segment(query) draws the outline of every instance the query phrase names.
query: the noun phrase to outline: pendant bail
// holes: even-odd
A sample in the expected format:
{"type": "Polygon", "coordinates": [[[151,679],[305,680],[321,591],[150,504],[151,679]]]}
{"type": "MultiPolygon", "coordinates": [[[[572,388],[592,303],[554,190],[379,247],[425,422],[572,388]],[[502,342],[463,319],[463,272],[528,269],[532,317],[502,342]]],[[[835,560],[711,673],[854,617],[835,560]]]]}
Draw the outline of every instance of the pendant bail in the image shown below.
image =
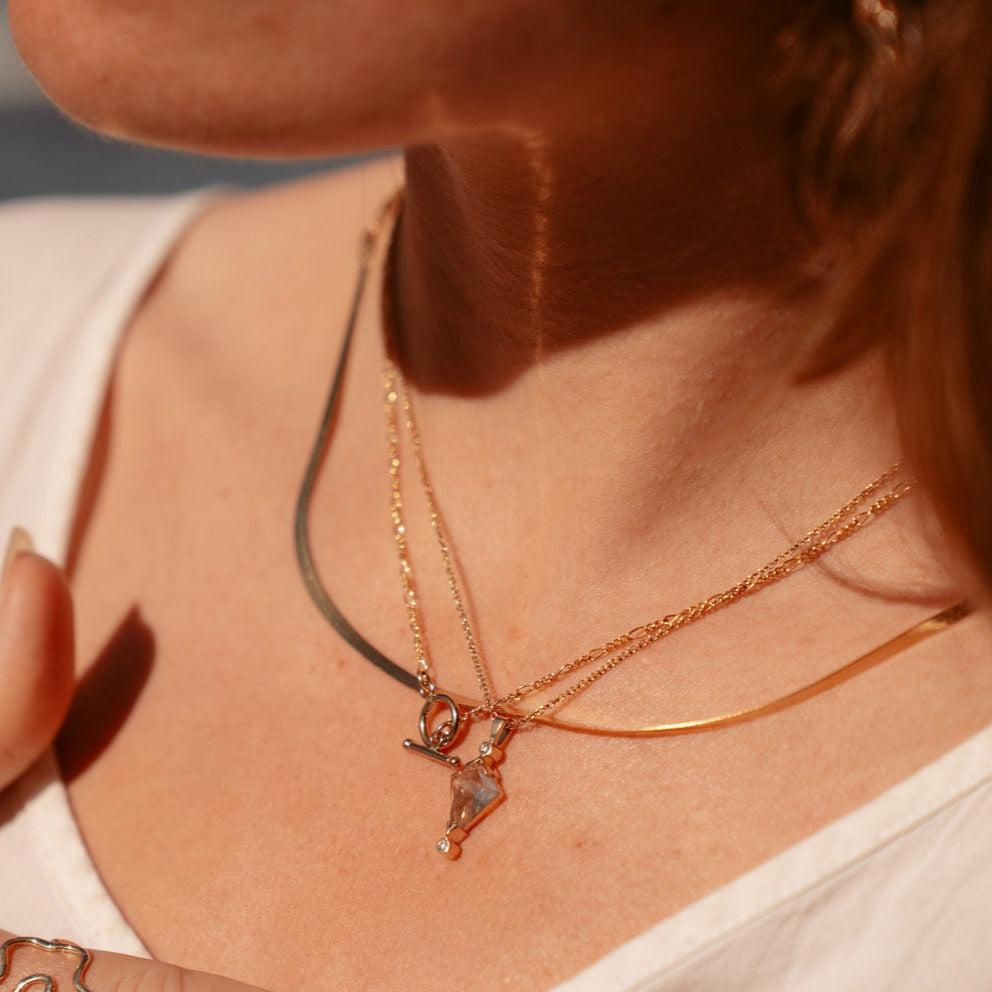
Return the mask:
{"type": "Polygon", "coordinates": [[[490,767],[502,759],[504,755],[503,745],[509,737],[513,730],[513,725],[508,718],[495,714],[492,720],[489,739],[480,744],[479,753],[485,763],[490,767]]]}

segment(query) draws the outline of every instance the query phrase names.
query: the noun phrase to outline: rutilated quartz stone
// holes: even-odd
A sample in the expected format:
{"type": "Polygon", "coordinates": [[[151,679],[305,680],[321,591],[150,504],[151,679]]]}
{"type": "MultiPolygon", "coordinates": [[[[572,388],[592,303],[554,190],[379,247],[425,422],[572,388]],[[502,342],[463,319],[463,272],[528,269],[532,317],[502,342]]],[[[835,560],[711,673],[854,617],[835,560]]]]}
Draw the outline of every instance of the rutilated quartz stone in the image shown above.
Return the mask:
{"type": "Polygon", "coordinates": [[[480,758],[472,761],[452,775],[451,785],[452,793],[452,803],[448,826],[449,831],[458,828],[467,830],[504,798],[504,791],[496,770],[487,766],[484,760],[480,758]]]}

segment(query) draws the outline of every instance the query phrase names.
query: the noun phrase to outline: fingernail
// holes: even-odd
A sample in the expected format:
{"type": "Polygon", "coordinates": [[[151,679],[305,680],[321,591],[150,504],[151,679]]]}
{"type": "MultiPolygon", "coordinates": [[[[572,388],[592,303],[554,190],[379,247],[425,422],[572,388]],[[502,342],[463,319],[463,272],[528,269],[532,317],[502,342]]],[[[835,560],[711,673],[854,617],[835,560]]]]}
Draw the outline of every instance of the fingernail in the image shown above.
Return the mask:
{"type": "Polygon", "coordinates": [[[15,526],[10,532],[3,558],[2,570],[0,570],[0,603],[5,597],[13,563],[22,552],[29,552],[34,550],[33,542],[28,532],[23,527],[15,526]]]}

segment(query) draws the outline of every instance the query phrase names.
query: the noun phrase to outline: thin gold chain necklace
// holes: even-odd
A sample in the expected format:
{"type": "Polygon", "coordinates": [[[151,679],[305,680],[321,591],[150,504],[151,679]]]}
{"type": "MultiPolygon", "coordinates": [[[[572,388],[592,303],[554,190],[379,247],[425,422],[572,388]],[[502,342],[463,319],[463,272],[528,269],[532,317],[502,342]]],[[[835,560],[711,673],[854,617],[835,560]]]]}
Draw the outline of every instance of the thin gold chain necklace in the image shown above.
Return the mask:
{"type": "Polygon", "coordinates": [[[452,598],[484,701],[462,714],[469,718],[498,715],[503,709],[601,659],[608,659],[587,675],[551,699],[523,715],[513,716],[510,722],[514,729],[551,711],[593,684],[628,658],[671,633],[781,579],[818,558],[883,513],[914,488],[912,479],[897,480],[902,466],[894,464],[830,516],[766,564],[731,587],[665,617],[638,625],[538,678],[525,683],[494,701],[460,588],[443,519],[427,470],[419,431],[408,386],[396,366],[387,359],[383,374],[386,407],[391,514],[409,623],[413,637],[422,693],[427,696],[436,691],[419,615],[415,581],[406,542],[399,477],[400,467],[397,403],[402,405],[413,453],[452,598]]]}
{"type": "Polygon", "coordinates": [[[301,485],[295,516],[295,548],[306,588],[323,616],[346,641],[383,672],[424,696],[419,725],[422,744],[406,739],[403,745],[453,767],[451,816],[437,849],[451,859],[457,857],[466,834],[506,797],[496,764],[503,758],[506,739],[517,726],[536,723],[579,732],[624,737],[661,736],[722,727],[770,714],[809,698],[860,673],[968,615],[970,607],[962,602],[923,621],[877,648],[812,683],[767,703],[703,719],[632,728],[617,728],[564,721],[552,711],[632,656],[670,633],[791,574],[867,524],[913,488],[911,480],[897,481],[898,467],[894,466],[772,561],[732,587],[678,613],[640,625],[494,701],[460,591],[448,540],[426,470],[419,433],[408,391],[395,366],[388,360],[384,371],[391,512],[406,605],[418,670],[413,674],[379,651],[352,626],[333,602],[316,571],[309,540],[309,507],[319,467],[331,436],[347,360],[378,235],[386,219],[395,218],[400,204],[398,195],[387,204],[377,222],[364,233],[359,269],[340,353],[318,434],[301,485]],[[464,700],[438,690],[427,654],[402,515],[398,404],[402,405],[453,598],[482,694],[482,702],[464,700]],[[465,764],[449,752],[470,720],[487,716],[493,718],[489,738],[481,744],[479,757],[465,764]],[[523,698],[598,660],[599,666],[557,696],[527,713],[516,706],[523,698]],[[448,717],[437,726],[433,725],[440,710],[448,717]]]}

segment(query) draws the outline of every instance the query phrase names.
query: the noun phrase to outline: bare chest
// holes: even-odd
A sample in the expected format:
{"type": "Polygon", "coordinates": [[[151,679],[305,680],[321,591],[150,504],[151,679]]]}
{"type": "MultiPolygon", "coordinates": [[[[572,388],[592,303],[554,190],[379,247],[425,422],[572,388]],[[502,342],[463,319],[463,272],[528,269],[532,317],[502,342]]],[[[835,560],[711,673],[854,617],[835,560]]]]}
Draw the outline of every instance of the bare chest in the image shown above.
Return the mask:
{"type": "MultiPolygon", "coordinates": [[[[265,417],[171,416],[125,387],[114,439],[74,579],[85,706],[77,710],[61,745],[74,807],[90,850],[109,888],[152,951],[165,959],[270,987],[541,989],[560,981],[637,933],[878,794],[992,719],[992,667],[927,650],[769,720],[709,734],[656,740],[603,739],[538,729],[510,739],[500,771],[507,799],[472,833],[459,862],[447,862],[434,850],[450,811],[449,775],[443,767],[403,750],[401,740],[415,734],[420,702],[415,693],[387,679],[334,637],[307,599],[297,576],[290,527],[297,482],[310,434],[265,417]]],[[[393,579],[395,564],[384,527],[381,540],[358,543],[336,563],[362,590],[359,611],[389,649],[405,643],[404,618],[393,579]]],[[[366,528],[363,509],[385,495],[356,481],[332,528],[339,536],[366,528]]],[[[362,465],[360,438],[342,448],[362,465]]],[[[311,404],[300,402],[299,419],[308,424],[311,404]]]]}
{"type": "MultiPolygon", "coordinates": [[[[964,696],[985,689],[969,671],[950,669],[954,684],[936,699],[931,689],[949,670],[924,656],[906,663],[901,682],[884,677],[826,696],[764,722],[706,735],[643,741],[600,739],[540,730],[511,737],[500,770],[507,799],[470,834],[459,862],[448,862],[435,852],[452,803],[447,770],[402,749],[401,739],[414,733],[420,700],[336,642],[294,601],[258,596],[233,584],[228,596],[206,595],[198,585],[178,597],[166,583],[143,590],[138,606],[153,646],[147,681],[113,741],[70,787],[83,832],[110,890],[154,954],[270,987],[406,988],[415,982],[427,987],[546,989],[663,918],[871,798],[988,721],[987,705],[968,706],[964,696]],[[927,716],[929,733],[921,739],[920,714],[927,716]]],[[[125,648],[97,663],[133,665],[125,648]]],[[[168,576],[174,567],[162,560],[150,570],[168,576]]],[[[81,627],[97,623],[83,612],[81,627]]]]}

